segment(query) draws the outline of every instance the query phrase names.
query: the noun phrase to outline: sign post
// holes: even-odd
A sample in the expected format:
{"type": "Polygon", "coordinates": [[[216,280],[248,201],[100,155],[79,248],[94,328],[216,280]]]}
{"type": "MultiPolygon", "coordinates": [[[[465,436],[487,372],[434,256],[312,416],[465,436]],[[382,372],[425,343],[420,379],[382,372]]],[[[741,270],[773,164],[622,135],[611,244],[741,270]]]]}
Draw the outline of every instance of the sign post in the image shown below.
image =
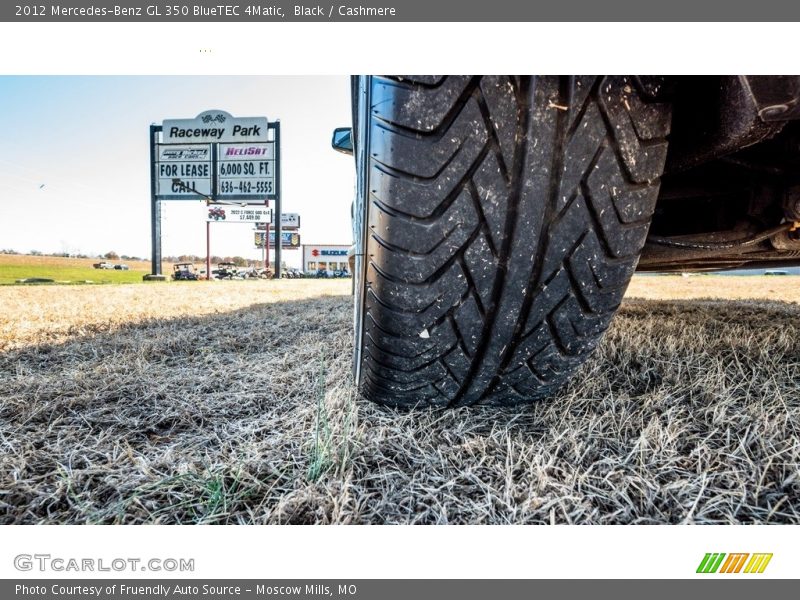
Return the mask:
{"type": "MultiPolygon", "coordinates": [[[[215,143],[212,147],[211,182],[211,200],[216,200],[217,182],[217,177],[216,166],[218,157],[217,154],[217,146],[215,143]]],[[[212,281],[210,241],[210,221],[207,219],[206,226],[206,240],[207,244],[206,263],[206,281],[212,281]]],[[[207,200],[206,204],[207,208],[209,204],[207,200]]]]}
{"type": "MultiPolygon", "coordinates": [[[[269,244],[265,242],[263,246],[264,250],[264,266],[265,270],[269,269],[269,244]]],[[[267,239],[268,239],[270,228],[270,224],[268,221],[266,225],[267,239]]]]}
{"type": "Polygon", "coordinates": [[[151,273],[143,277],[144,280],[166,280],[165,276],[162,274],[161,253],[160,205],[157,199],[156,172],[156,147],[158,135],[161,130],[161,126],[155,125],[150,125],[149,130],[149,137],[151,173],[151,273]]]}
{"type": "MultiPolygon", "coordinates": [[[[275,208],[275,239],[280,241],[282,232],[281,218],[282,212],[281,166],[280,155],[281,151],[280,136],[280,121],[270,124],[274,126],[276,158],[276,162],[275,183],[276,187],[275,208]]],[[[275,249],[275,266],[273,278],[280,279],[281,273],[281,244],[276,242],[275,249]]],[[[269,231],[270,227],[268,223],[267,228],[267,241],[269,238],[269,231]]],[[[268,248],[269,244],[264,244],[268,248]]]]}
{"type": "Polygon", "coordinates": [[[210,221],[206,221],[206,280],[211,280],[211,276],[210,241],[210,221]]]}

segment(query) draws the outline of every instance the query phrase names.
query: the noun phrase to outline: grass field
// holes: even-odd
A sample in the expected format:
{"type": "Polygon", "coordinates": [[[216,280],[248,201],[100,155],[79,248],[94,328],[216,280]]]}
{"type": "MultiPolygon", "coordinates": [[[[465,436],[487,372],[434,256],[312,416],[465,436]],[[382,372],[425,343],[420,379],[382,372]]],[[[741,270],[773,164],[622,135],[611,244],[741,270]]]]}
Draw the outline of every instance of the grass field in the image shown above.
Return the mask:
{"type": "Polygon", "coordinates": [[[635,277],[627,298],[600,347],[569,385],[550,400],[513,410],[470,409],[399,412],[376,407],[357,397],[350,380],[351,302],[348,281],[210,282],[132,286],[7,286],[0,289],[0,523],[800,523],[800,281],[794,277],[635,277]]]}
{"type": "Polygon", "coordinates": [[[108,261],[115,264],[123,263],[129,266],[129,271],[116,270],[94,269],[92,265],[104,259],[78,259],[43,256],[11,255],[0,255],[0,284],[14,284],[17,280],[31,278],[41,278],[52,279],[60,283],[141,283],[143,275],[150,272],[150,263],[143,261],[124,261],[120,260],[108,261]]]}

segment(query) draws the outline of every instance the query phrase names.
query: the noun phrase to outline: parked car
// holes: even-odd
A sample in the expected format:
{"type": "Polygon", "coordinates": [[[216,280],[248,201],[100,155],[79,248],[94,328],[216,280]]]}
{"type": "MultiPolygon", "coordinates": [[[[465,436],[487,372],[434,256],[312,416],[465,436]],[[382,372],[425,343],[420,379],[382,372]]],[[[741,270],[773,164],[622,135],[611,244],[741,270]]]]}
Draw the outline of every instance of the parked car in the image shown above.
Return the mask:
{"type": "Polygon", "coordinates": [[[683,272],[740,268],[766,268],[800,264],[800,183],[796,176],[800,155],[800,76],[616,76],[582,77],[477,76],[357,77],[352,80],[353,127],[334,130],[332,146],[355,157],[356,195],[353,207],[355,300],[354,377],[361,392],[372,400],[389,405],[454,407],[479,403],[512,404],[552,396],[589,355],[607,328],[635,271],[683,272]]]}
{"type": "Polygon", "coordinates": [[[116,270],[129,270],[129,269],[128,265],[124,264],[118,264],[113,267],[116,270]]]}
{"type": "Polygon", "coordinates": [[[113,269],[114,265],[112,263],[105,261],[101,261],[103,262],[95,263],[93,264],[93,268],[98,269],[113,269]]]}

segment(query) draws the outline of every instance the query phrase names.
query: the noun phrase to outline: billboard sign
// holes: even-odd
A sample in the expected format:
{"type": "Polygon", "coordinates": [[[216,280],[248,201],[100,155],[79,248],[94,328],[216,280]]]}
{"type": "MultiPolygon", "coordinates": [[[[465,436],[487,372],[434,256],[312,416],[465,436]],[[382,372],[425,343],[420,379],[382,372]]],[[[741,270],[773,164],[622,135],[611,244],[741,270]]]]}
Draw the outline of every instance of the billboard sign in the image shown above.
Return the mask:
{"type": "Polygon", "coordinates": [[[207,207],[207,221],[212,222],[241,223],[268,223],[272,218],[272,209],[267,207],[249,206],[243,207],[232,205],[212,205],[207,207]]]}
{"type": "Polygon", "coordinates": [[[186,144],[184,145],[158,145],[156,155],[156,197],[160,200],[200,200],[211,194],[212,153],[210,144],[186,144]]]}
{"type": "Polygon", "coordinates": [[[268,141],[268,120],[264,117],[254,117],[236,118],[223,110],[209,110],[201,113],[193,119],[168,119],[163,121],[162,128],[162,143],[171,144],[197,143],[264,142],[268,141]]]}
{"type": "Polygon", "coordinates": [[[276,137],[273,130],[277,128],[277,123],[270,125],[266,117],[237,118],[222,110],[208,110],[193,119],[167,119],[162,122],[160,138],[153,140],[155,160],[155,200],[215,200],[256,201],[277,200],[279,150],[276,146],[276,137]]]}
{"type": "MultiPolygon", "coordinates": [[[[300,228],[300,216],[296,213],[281,213],[281,228],[287,230],[295,230],[300,228]]],[[[265,231],[266,229],[266,223],[261,223],[256,226],[256,230],[265,231]]],[[[273,228],[275,224],[274,216],[275,218],[274,212],[270,223],[273,228]]]]}
{"type": "MultiPolygon", "coordinates": [[[[286,232],[281,232],[281,247],[285,249],[290,249],[299,248],[300,244],[300,234],[295,232],[288,231],[286,232]]],[[[269,235],[271,248],[275,247],[275,231],[270,231],[269,235]]]]}
{"type": "MultiPolygon", "coordinates": [[[[281,213],[281,225],[282,229],[300,229],[300,215],[297,213],[281,213]]],[[[274,216],[272,223],[274,226],[274,216]]]]}
{"type": "MultiPolygon", "coordinates": [[[[287,231],[281,233],[281,249],[295,249],[300,247],[300,235],[299,233],[287,231]]],[[[256,231],[254,234],[256,248],[264,248],[264,241],[266,232],[256,231]]],[[[275,231],[269,231],[270,249],[275,247],[275,231]]]]}

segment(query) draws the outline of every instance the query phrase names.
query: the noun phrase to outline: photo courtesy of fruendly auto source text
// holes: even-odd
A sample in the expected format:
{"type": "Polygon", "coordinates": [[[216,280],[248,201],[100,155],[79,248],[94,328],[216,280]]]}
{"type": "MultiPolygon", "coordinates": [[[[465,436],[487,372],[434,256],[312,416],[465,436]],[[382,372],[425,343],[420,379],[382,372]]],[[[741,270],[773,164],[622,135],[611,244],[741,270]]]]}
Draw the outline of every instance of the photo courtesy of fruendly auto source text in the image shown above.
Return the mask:
{"type": "Polygon", "coordinates": [[[46,0],[0,8],[0,597],[32,600],[242,598],[369,600],[613,595],[626,599],[683,595],[790,596],[800,573],[800,79],[795,58],[800,8],[769,0],[760,4],[570,0],[564,3],[388,0],[322,2],[46,0]]]}

